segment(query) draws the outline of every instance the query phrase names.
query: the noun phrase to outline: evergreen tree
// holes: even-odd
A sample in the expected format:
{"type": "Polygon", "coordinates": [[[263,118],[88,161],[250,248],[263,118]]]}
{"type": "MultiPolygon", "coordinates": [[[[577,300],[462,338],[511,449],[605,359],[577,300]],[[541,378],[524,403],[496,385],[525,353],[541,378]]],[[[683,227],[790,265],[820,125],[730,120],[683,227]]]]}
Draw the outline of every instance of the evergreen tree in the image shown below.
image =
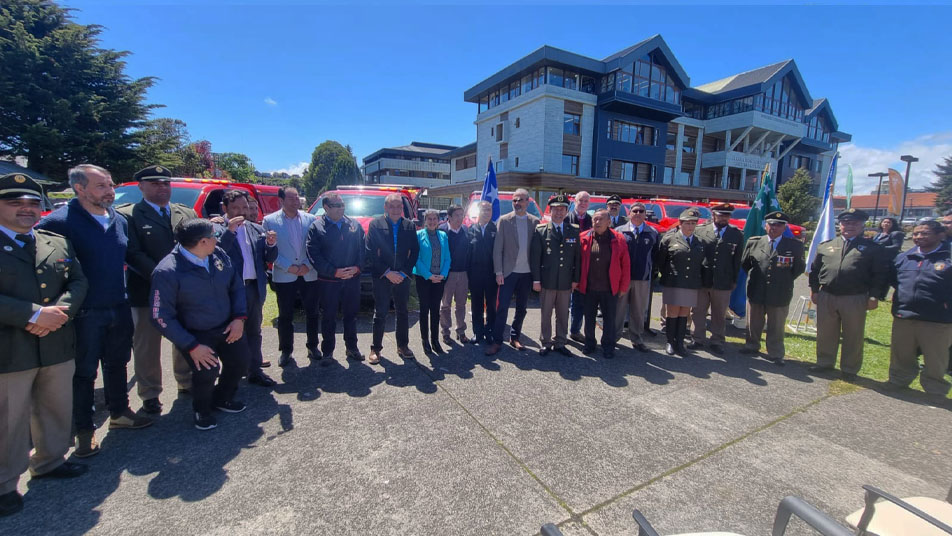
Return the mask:
{"type": "Polygon", "coordinates": [[[303,192],[308,198],[313,198],[325,191],[335,189],[338,185],[351,184],[357,184],[360,179],[360,171],[350,147],[344,146],[337,142],[328,140],[317,146],[312,153],[312,160],[302,178],[303,192]]]}
{"type": "Polygon", "coordinates": [[[952,156],[944,158],[943,162],[939,163],[933,173],[938,177],[927,190],[937,193],[936,204],[940,214],[945,214],[947,211],[952,210],[952,156]]]}
{"type": "Polygon", "coordinates": [[[782,209],[791,219],[790,223],[798,224],[815,219],[821,202],[820,198],[816,196],[817,186],[810,174],[806,169],[801,168],[796,170],[793,177],[778,188],[777,197],[782,209]]]}

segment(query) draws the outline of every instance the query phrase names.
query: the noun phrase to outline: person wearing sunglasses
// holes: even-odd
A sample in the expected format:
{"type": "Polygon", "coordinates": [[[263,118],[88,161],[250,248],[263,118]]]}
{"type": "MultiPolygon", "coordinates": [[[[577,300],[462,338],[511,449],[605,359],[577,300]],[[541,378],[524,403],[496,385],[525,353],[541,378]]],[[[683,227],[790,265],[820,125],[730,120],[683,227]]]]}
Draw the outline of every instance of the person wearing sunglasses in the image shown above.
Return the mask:
{"type": "Polygon", "coordinates": [[[780,210],[766,214],[765,222],[766,235],[751,237],[745,245],[741,260],[742,269],[748,273],[747,288],[748,307],[747,312],[747,332],[745,345],[740,351],[745,354],[754,355],[759,353],[761,336],[766,326],[766,341],[767,359],[781,365],[785,354],[784,337],[784,324],[788,314],[795,279],[804,272],[805,266],[802,243],[796,239],[784,236],[789,217],[780,210]]]}
{"type": "Polygon", "coordinates": [[[177,244],[169,255],[161,260],[153,273],[151,291],[153,307],[152,321],[156,328],[188,357],[192,375],[192,392],[195,429],[210,430],[218,425],[212,413],[213,409],[228,413],[242,412],[247,406],[234,398],[241,378],[247,371],[252,357],[244,335],[244,323],[248,316],[245,286],[241,273],[218,243],[223,231],[208,220],[196,218],[181,222],[176,229],[177,244]]]}
{"type": "Polygon", "coordinates": [[[616,337],[620,339],[627,314],[628,318],[629,338],[634,348],[642,352],[649,351],[642,338],[646,324],[645,320],[650,313],[649,308],[652,276],[655,271],[654,260],[658,253],[660,236],[657,231],[646,223],[646,208],[643,203],[637,202],[631,206],[628,221],[615,229],[626,238],[630,263],[630,279],[629,288],[618,298],[618,307],[615,319],[616,327],[616,337]]]}
{"type": "Polygon", "coordinates": [[[364,231],[359,222],[345,215],[345,203],[338,193],[328,193],[320,200],[325,213],[312,224],[307,231],[306,250],[308,258],[317,272],[320,289],[321,327],[322,338],[321,349],[323,356],[321,366],[332,363],[336,342],[337,311],[342,308],[345,351],[346,359],[361,361],[365,358],[358,349],[357,322],[360,300],[360,277],[364,260],[364,231]]]}

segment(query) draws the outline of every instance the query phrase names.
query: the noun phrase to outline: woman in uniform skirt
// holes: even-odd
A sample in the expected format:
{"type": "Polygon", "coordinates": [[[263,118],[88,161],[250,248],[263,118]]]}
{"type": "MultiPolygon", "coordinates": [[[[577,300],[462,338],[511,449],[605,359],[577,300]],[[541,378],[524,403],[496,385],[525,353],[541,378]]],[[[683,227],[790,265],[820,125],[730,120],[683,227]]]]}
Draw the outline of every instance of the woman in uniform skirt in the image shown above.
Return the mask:
{"type": "Polygon", "coordinates": [[[687,318],[692,308],[696,306],[698,290],[702,283],[702,265],[704,258],[704,246],[701,240],[693,234],[699,218],[699,211],[695,208],[690,208],[683,211],[679,216],[680,226],[678,231],[666,233],[661,240],[659,249],[657,265],[661,274],[662,300],[666,310],[666,331],[667,339],[666,354],[671,355],[685,355],[687,351],[684,345],[684,337],[687,331],[687,318]]]}

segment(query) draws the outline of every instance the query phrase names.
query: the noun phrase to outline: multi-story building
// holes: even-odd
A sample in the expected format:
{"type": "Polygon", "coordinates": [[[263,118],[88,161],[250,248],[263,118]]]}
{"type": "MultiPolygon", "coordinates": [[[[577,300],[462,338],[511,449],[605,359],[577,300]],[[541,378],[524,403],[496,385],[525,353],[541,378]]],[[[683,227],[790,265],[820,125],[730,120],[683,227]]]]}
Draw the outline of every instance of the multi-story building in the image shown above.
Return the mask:
{"type": "MultiPolygon", "coordinates": [[[[464,100],[477,104],[475,162],[494,161],[500,190],[525,187],[538,191],[579,190],[637,196],[668,196],[744,200],[752,198],[767,164],[780,183],[802,166],[819,178],[827,172],[838,143],[851,138],[840,131],[827,99],[813,99],[792,59],[695,87],[661,36],[657,35],[599,61],[545,45],[465,91],[464,100]]],[[[454,184],[431,191],[431,195],[462,195],[474,187],[453,179],[454,184]]],[[[482,164],[470,180],[483,180],[482,164]]]]}
{"type": "Polygon", "coordinates": [[[362,170],[367,184],[397,184],[424,187],[436,187],[450,184],[451,174],[450,160],[446,155],[458,147],[454,146],[419,142],[414,141],[405,146],[381,149],[364,158],[362,170]]]}

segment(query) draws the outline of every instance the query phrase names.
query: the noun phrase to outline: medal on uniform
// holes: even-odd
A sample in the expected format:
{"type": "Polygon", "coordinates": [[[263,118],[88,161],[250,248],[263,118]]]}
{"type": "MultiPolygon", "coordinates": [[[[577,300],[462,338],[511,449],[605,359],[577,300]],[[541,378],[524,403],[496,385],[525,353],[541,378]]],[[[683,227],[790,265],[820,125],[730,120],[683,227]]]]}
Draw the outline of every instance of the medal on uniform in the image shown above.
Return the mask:
{"type": "Polygon", "coordinates": [[[216,258],[215,261],[215,266],[218,271],[223,271],[223,263],[220,258],[216,258]]]}
{"type": "Polygon", "coordinates": [[[12,246],[6,245],[3,249],[8,252],[12,252],[13,250],[12,246]]]}
{"type": "Polygon", "coordinates": [[[943,271],[948,266],[943,262],[939,262],[934,265],[935,270],[938,271],[943,271]]]}

